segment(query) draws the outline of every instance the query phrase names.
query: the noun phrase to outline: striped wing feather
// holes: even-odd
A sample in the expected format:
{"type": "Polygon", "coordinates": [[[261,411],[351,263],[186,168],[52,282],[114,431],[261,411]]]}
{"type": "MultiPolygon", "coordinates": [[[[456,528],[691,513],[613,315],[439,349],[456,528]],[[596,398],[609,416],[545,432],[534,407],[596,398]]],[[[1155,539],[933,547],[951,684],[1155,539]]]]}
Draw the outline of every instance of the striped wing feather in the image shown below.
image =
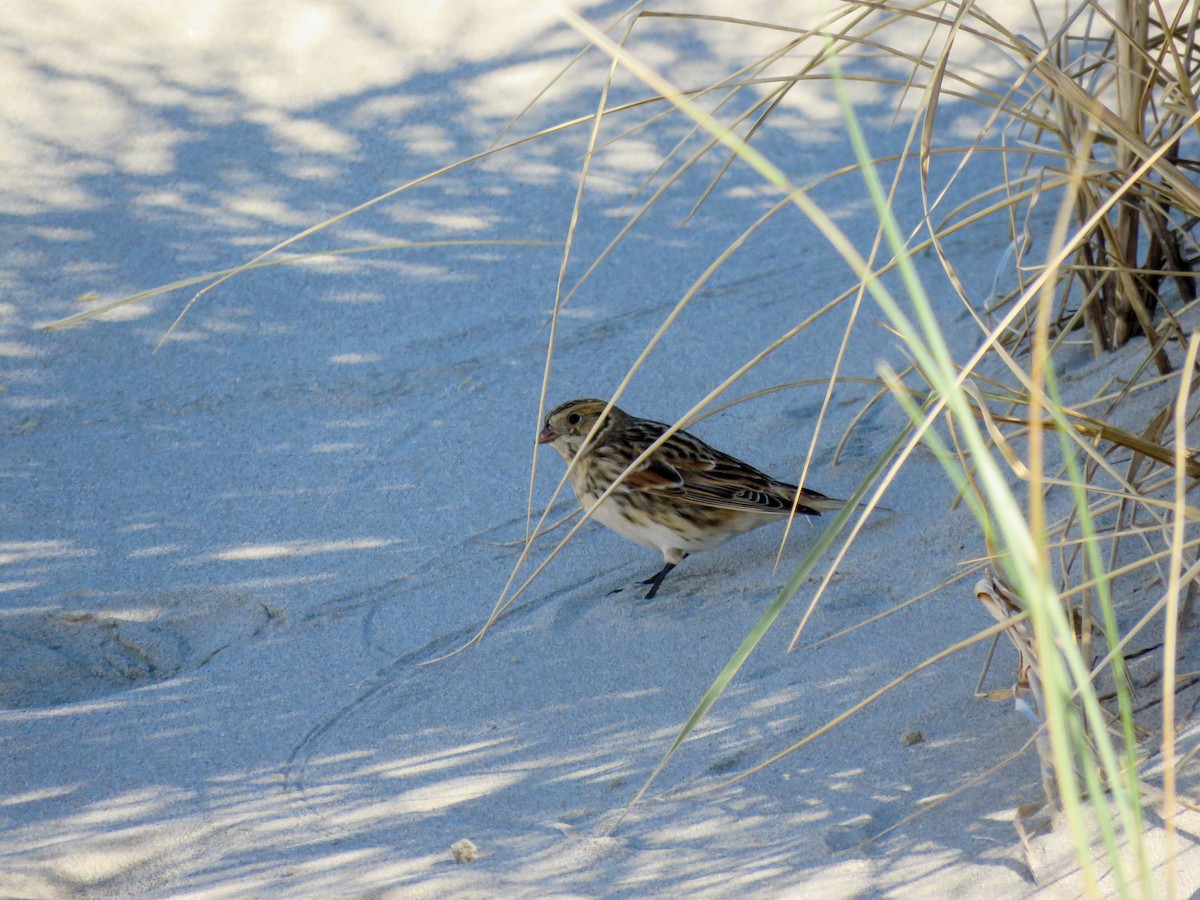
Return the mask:
{"type": "MultiPolygon", "coordinates": [[[[710,446],[686,432],[679,432],[658,449],[650,460],[628,476],[625,482],[631,488],[678,498],[702,505],[739,511],[781,514],[790,513],[797,487],[776,480],[756,469],[710,446]]],[[[660,436],[669,426],[643,419],[627,433],[639,453],[660,436]]],[[[801,496],[814,501],[829,500],[824,495],[805,489],[801,496]]],[[[806,506],[803,502],[796,508],[799,514],[820,515],[819,509],[806,506]]]]}

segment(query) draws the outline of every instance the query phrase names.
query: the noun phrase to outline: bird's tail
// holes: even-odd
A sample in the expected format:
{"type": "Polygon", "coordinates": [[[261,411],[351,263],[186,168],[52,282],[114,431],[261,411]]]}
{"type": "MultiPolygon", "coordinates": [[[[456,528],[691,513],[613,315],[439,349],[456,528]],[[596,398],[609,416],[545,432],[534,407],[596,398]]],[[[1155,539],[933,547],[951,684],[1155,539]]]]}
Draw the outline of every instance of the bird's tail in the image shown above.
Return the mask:
{"type": "MultiPolygon", "coordinates": [[[[803,514],[818,515],[822,512],[829,512],[839,510],[846,506],[848,501],[827,496],[807,488],[801,488],[799,501],[796,505],[797,512],[803,514]]],[[[893,512],[888,508],[877,504],[874,509],[878,511],[893,512]]],[[[856,506],[865,510],[867,504],[860,502],[856,506]]],[[[795,489],[793,487],[793,502],[795,489]]]]}

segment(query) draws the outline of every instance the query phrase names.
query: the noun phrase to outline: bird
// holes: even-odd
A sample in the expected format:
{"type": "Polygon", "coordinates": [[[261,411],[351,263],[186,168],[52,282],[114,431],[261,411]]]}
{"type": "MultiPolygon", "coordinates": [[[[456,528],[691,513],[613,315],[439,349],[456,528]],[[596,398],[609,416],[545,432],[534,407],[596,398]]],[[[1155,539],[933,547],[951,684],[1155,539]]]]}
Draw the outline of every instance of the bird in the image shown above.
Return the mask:
{"type": "MultiPolygon", "coordinates": [[[[691,553],[714,549],[736,536],[795,513],[813,516],[843,507],[846,502],[775,479],[746,463],[711,446],[681,429],[638,464],[595,510],[592,517],[622,537],[662,553],[665,566],[640,584],[649,585],[645,600],[656,596],[666,576],[691,553]]],[[[585,398],[564,402],[546,415],[537,442],[550,445],[570,468],[570,482],[582,508],[589,509],[634,460],[669,429],[669,425],[631,415],[612,406],[586,448],[583,443],[607,406],[604,400],[585,398]]]]}

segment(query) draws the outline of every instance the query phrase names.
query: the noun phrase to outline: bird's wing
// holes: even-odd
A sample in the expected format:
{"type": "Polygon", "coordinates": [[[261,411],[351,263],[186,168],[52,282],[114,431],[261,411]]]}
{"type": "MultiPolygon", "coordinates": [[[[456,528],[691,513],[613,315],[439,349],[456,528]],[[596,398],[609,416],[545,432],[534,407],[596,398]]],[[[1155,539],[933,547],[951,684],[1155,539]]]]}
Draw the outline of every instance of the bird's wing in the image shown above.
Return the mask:
{"type": "MultiPolygon", "coordinates": [[[[679,432],[670,439],[648,460],[628,475],[625,482],[630,488],[671,497],[702,505],[739,511],[783,515],[791,511],[796,492],[795,486],[775,480],[755,468],[713,448],[686,432],[679,432]]],[[[798,514],[818,515],[822,507],[805,505],[804,500],[833,502],[823,495],[805,489],[796,510],[798,514]]],[[[666,427],[658,423],[644,423],[655,426],[655,432],[648,430],[641,450],[659,436],[666,427]]]]}
{"type": "MultiPolygon", "coordinates": [[[[709,459],[697,458],[680,467],[683,483],[678,493],[683,499],[700,504],[740,511],[774,514],[786,514],[791,510],[797,489],[792,485],[777,481],[749,466],[718,452],[709,459]]],[[[817,515],[820,510],[806,506],[802,502],[797,508],[797,513],[817,515]]]]}
{"type": "Polygon", "coordinates": [[[659,492],[674,493],[684,487],[684,478],[676,467],[665,461],[652,456],[628,474],[623,483],[630,488],[638,490],[659,492]]]}

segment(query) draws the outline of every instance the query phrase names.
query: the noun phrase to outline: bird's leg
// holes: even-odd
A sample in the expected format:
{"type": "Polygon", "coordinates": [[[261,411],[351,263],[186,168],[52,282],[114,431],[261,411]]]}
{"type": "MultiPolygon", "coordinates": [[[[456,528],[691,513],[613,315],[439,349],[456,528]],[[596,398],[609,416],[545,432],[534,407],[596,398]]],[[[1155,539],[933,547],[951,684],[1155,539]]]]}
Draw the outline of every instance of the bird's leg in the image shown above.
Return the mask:
{"type": "MultiPolygon", "coordinates": [[[[650,590],[646,594],[644,599],[650,599],[654,598],[667,574],[676,567],[677,563],[667,562],[662,569],[650,578],[639,583],[650,586],[650,590]]],[[[684,554],[682,558],[686,558],[687,554],[684,554]]]]}

